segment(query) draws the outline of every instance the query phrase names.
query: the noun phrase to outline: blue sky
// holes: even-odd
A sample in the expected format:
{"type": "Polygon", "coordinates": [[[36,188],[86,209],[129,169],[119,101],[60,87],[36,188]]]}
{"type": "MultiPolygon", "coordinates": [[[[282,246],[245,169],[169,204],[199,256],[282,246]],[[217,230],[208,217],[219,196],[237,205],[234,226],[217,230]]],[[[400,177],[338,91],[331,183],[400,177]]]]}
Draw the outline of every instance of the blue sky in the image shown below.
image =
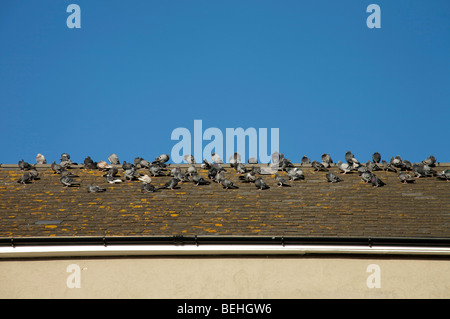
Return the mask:
{"type": "Polygon", "coordinates": [[[422,160],[432,154],[441,162],[450,162],[450,149],[447,145],[450,132],[450,2],[446,0],[413,0],[379,1],[343,0],[339,1],[259,0],[170,0],[166,1],[140,0],[123,1],[61,0],[2,0],[0,4],[0,157],[0,163],[17,163],[21,158],[34,163],[37,152],[44,154],[49,161],[58,161],[62,152],[68,152],[74,161],[82,162],[88,154],[95,160],[105,160],[113,151],[122,160],[132,161],[137,155],[150,160],[163,153],[170,153],[177,141],[170,140],[172,131],[181,126],[193,131],[194,120],[202,120],[203,128],[216,127],[225,132],[225,128],[279,128],[281,153],[296,163],[305,155],[318,160],[323,152],[329,153],[336,162],[350,149],[361,162],[370,159],[373,152],[379,151],[384,159],[397,155],[414,162],[422,160]],[[81,7],[81,29],[68,29],[66,7],[73,2],[81,7]],[[366,7],[373,2],[381,7],[381,29],[368,29],[366,7]]]}

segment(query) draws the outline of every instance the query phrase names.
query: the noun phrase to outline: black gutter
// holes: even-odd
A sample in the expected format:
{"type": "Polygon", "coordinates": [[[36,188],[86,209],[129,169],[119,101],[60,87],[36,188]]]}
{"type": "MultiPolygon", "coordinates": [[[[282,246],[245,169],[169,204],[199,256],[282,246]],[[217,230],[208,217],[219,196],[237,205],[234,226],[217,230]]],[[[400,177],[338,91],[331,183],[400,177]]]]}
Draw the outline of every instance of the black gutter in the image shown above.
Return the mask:
{"type": "Polygon", "coordinates": [[[294,245],[324,245],[347,246],[366,246],[370,247],[377,246],[428,247],[450,247],[450,238],[405,238],[367,237],[303,237],[269,236],[187,236],[177,235],[175,236],[120,236],[56,237],[6,237],[0,238],[0,247],[49,246],[101,245],[105,246],[122,245],[173,245],[177,246],[190,245],[277,245],[283,246],[294,245]]]}

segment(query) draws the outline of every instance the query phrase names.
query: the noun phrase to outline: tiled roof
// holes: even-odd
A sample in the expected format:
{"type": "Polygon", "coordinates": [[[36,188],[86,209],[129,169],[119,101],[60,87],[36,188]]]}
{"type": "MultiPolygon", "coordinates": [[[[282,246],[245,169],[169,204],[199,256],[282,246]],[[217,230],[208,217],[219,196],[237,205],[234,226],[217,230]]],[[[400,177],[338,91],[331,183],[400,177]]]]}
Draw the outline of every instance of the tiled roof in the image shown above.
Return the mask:
{"type": "MultiPolygon", "coordinates": [[[[49,165],[36,165],[41,179],[25,185],[16,182],[23,174],[16,165],[3,165],[0,169],[0,237],[79,236],[163,236],[186,235],[250,236],[379,237],[450,238],[450,182],[432,177],[419,178],[413,183],[401,184],[397,173],[384,171],[374,173],[387,184],[382,187],[373,187],[362,182],[358,172],[341,175],[335,165],[329,169],[344,180],[339,183],[328,184],[325,176],[326,172],[315,172],[309,164],[302,167],[306,179],[289,182],[292,187],[277,187],[273,175],[262,175],[271,189],[258,191],[254,184],[243,183],[234,169],[227,164],[225,176],[238,185],[239,189],[225,189],[217,183],[196,186],[191,182],[184,182],[174,190],[163,189],[153,193],[141,193],[141,181],[132,181],[115,184],[107,184],[103,171],[76,166],[68,171],[79,176],[75,180],[80,181],[82,186],[65,188],[60,182],[60,176],[52,171],[49,165]],[[107,189],[101,193],[88,193],[85,188],[89,184],[96,184],[107,189]]],[[[172,178],[168,176],[152,177],[152,185],[161,186],[172,178]]],[[[434,169],[440,171],[450,168],[450,164],[441,164],[434,169]]],[[[207,179],[207,172],[196,165],[200,175],[207,179]]],[[[138,169],[141,174],[148,174],[147,169],[138,169]]],[[[121,178],[123,174],[121,167],[117,165],[121,178]]],[[[183,171],[188,165],[180,165],[183,171]]],[[[286,172],[278,172],[284,177],[286,172]]]]}

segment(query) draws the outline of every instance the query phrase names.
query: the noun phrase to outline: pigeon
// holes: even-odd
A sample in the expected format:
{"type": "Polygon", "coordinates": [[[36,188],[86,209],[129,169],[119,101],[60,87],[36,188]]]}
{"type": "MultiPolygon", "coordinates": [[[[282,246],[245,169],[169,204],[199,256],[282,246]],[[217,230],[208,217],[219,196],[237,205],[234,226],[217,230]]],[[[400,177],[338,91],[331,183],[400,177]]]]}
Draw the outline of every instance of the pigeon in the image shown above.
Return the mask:
{"type": "Polygon", "coordinates": [[[92,160],[90,156],[87,156],[84,160],[84,168],[87,169],[97,169],[97,163],[96,163],[92,160]]]}
{"type": "Polygon", "coordinates": [[[249,163],[247,164],[257,164],[258,162],[258,160],[254,157],[250,157],[247,162],[249,163]]]}
{"type": "Polygon", "coordinates": [[[310,159],[305,155],[304,155],[301,160],[301,165],[308,164],[310,164],[310,159]]]}
{"type": "Polygon", "coordinates": [[[287,175],[291,181],[300,180],[304,180],[305,178],[305,177],[302,170],[299,168],[291,168],[287,170],[287,175]]]}
{"type": "Polygon", "coordinates": [[[196,163],[195,159],[193,155],[184,155],[184,157],[183,157],[185,161],[189,164],[194,164],[196,163]]]}
{"type": "Polygon", "coordinates": [[[250,172],[248,172],[243,175],[239,176],[239,179],[243,182],[247,183],[251,183],[256,181],[256,176],[254,172],[252,171],[250,172]]]}
{"type": "Polygon", "coordinates": [[[402,166],[402,158],[398,155],[394,157],[391,157],[390,162],[390,164],[396,168],[402,168],[403,164],[402,166]]]}
{"type": "Polygon", "coordinates": [[[370,173],[372,172],[366,171],[361,174],[361,181],[365,182],[363,183],[367,183],[371,182],[371,180],[374,174],[370,173]]]}
{"type": "Polygon", "coordinates": [[[432,155],[429,156],[429,157],[421,162],[422,164],[427,165],[431,167],[434,167],[436,162],[436,158],[432,155]]]}
{"type": "Polygon", "coordinates": [[[60,174],[62,172],[63,168],[60,164],[56,164],[54,160],[51,165],[51,168],[54,172],[54,174],[60,174]]]}
{"type": "Polygon", "coordinates": [[[222,180],[225,179],[224,172],[222,171],[218,171],[220,172],[217,172],[213,180],[217,183],[221,183],[222,180]]]}
{"type": "Polygon", "coordinates": [[[141,157],[139,164],[141,168],[146,168],[148,169],[152,164],[148,161],[142,158],[141,157]]]}
{"type": "Polygon", "coordinates": [[[353,159],[355,158],[353,154],[349,151],[348,150],[345,154],[345,159],[348,164],[351,165],[353,164],[353,159]]]}
{"type": "Polygon", "coordinates": [[[260,177],[258,177],[255,181],[255,186],[256,186],[258,190],[263,190],[271,188],[264,182],[264,180],[260,177]]]}
{"type": "Polygon", "coordinates": [[[407,183],[411,183],[415,182],[414,178],[412,178],[410,174],[407,174],[403,172],[400,172],[398,176],[400,181],[400,182],[405,184],[407,183]]]}
{"type": "Polygon", "coordinates": [[[383,168],[386,171],[397,172],[396,168],[395,167],[394,168],[392,164],[388,163],[384,160],[382,160],[383,168]]]}
{"type": "Polygon", "coordinates": [[[106,174],[106,181],[111,184],[119,183],[123,182],[123,180],[119,178],[115,178],[114,176],[110,174],[106,174]]]}
{"type": "Polygon", "coordinates": [[[157,191],[157,188],[153,185],[149,183],[143,183],[141,187],[141,193],[145,192],[147,193],[151,193],[157,191]]]}
{"type": "Polygon", "coordinates": [[[71,177],[67,175],[65,176],[63,176],[60,178],[60,182],[66,187],[78,186],[81,184],[79,183],[75,183],[74,179],[71,177]]]}
{"type": "MultiPolygon", "coordinates": [[[[279,165],[282,171],[287,171],[285,170],[289,167],[294,167],[294,166],[290,160],[285,158],[282,156],[280,160],[280,164],[279,165]]],[[[281,153],[280,155],[282,155],[281,153]]]]}
{"type": "Polygon", "coordinates": [[[27,172],[25,172],[20,178],[17,182],[23,184],[31,183],[33,180],[32,176],[27,172]]]}
{"type": "Polygon", "coordinates": [[[314,171],[327,171],[327,170],[323,164],[318,162],[314,160],[313,160],[311,164],[314,169],[314,171]]]}
{"type": "Polygon", "coordinates": [[[450,169],[447,169],[441,172],[436,175],[438,179],[445,180],[448,182],[450,179],[450,169]]]}
{"type": "Polygon", "coordinates": [[[286,183],[286,179],[284,177],[280,176],[277,174],[275,174],[275,180],[277,181],[278,187],[288,186],[292,186],[286,183]]]}
{"type": "Polygon", "coordinates": [[[403,160],[402,163],[402,170],[406,170],[411,171],[412,169],[412,164],[411,162],[407,160],[403,160]]]}
{"type": "Polygon", "coordinates": [[[231,180],[224,178],[222,180],[221,178],[221,183],[224,189],[235,189],[239,188],[238,186],[234,185],[234,184],[231,180]]]}
{"type": "Polygon", "coordinates": [[[110,168],[112,168],[112,166],[106,163],[108,162],[105,161],[99,161],[97,164],[97,168],[102,170],[106,170],[110,168]]]}
{"type": "Polygon", "coordinates": [[[326,175],[327,181],[330,183],[335,183],[340,182],[343,180],[336,175],[330,172],[327,172],[326,175]]]}
{"type": "Polygon", "coordinates": [[[190,165],[192,166],[187,167],[185,173],[186,175],[191,176],[194,174],[197,174],[197,170],[195,166],[194,165],[190,165]]]}
{"type": "Polygon", "coordinates": [[[385,185],[386,185],[382,180],[377,177],[378,176],[373,175],[371,179],[372,186],[375,187],[381,187],[385,185]]]}
{"type": "Polygon", "coordinates": [[[374,171],[378,171],[382,169],[375,163],[370,161],[367,161],[366,166],[367,167],[369,171],[373,172],[374,171]]]}
{"type": "Polygon", "coordinates": [[[152,163],[153,164],[160,163],[158,164],[163,164],[167,162],[170,158],[171,157],[167,154],[162,154],[158,156],[152,163]]]}
{"type": "Polygon", "coordinates": [[[36,160],[37,164],[46,164],[47,162],[45,156],[39,153],[38,153],[36,157],[36,160]]]}
{"type": "Polygon", "coordinates": [[[221,164],[223,164],[223,162],[221,158],[217,153],[213,152],[212,151],[211,158],[214,163],[221,164]]]}
{"type": "Polygon", "coordinates": [[[323,155],[322,153],[321,160],[322,158],[322,163],[321,163],[325,168],[329,168],[333,162],[333,161],[330,156],[329,154],[325,153],[323,155]]]}
{"type": "Polygon", "coordinates": [[[431,176],[437,175],[436,174],[436,173],[430,166],[420,163],[418,164],[414,164],[412,168],[412,170],[414,173],[416,178],[431,176]]]}
{"type": "Polygon", "coordinates": [[[108,158],[108,160],[111,164],[115,165],[119,165],[120,163],[118,156],[114,153],[112,153],[108,158]]]}
{"type": "Polygon", "coordinates": [[[201,165],[201,168],[205,170],[209,170],[212,166],[212,164],[205,159],[203,159],[203,161],[201,165]]]}
{"type": "Polygon", "coordinates": [[[206,180],[202,177],[197,174],[194,174],[190,177],[192,178],[192,182],[196,185],[194,186],[203,185],[209,185],[210,183],[210,182],[206,180]]]}
{"type": "Polygon", "coordinates": [[[61,171],[60,175],[61,177],[66,176],[73,177],[71,178],[78,177],[78,175],[73,174],[64,168],[61,171]]]}
{"type": "Polygon", "coordinates": [[[36,180],[40,179],[38,171],[33,167],[33,168],[28,171],[29,175],[31,176],[32,180],[36,180]]]}
{"type": "Polygon", "coordinates": [[[18,165],[21,171],[22,170],[28,170],[32,168],[32,165],[27,162],[25,162],[22,158],[18,163],[18,165]]]}
{"type": "Polygon", "coordinates": [[[76,165],[76,163],[73,163],[70,159],[70,155],[67,153],[62,153],[61,156],[60,161],[60,165],[64,167],[70,167],[71,164],[76,165]]]}
{"type": "Polygon", "coordinates": [[[110,168],[109,168],[106,173],[106,174],[102,176],[106,177],[108,175],[112,175],[110,176],[115,177],[118,173],[118,169],[114,167],[110,168]]]}
{"type": "Polygon", "coordinates": [[[106,191],[106,189],[102,187],[95,185],[90,185],[90,183],[87,187],[87,192],[92,193],[97,193],[106,191]]]}
{"type": "Polygon", "coordinates": [[[125,170],[124,174],[125,180],[130,181],[137,179],[141,175],[134,169],[136,168],[133,168],[125,170]]]}
{"type": "Polygon", "coordinates": [[[236,170],[238,174],[244,174],[248,172],[248,170],[244,164],[242,163],[237,163],[235,167],[235,171],[236,170]]]}
{"type": "Polygon", "coordinates": [[[163,169],[159,166],[157,165],[153,165],[153,163],[148,169],[149,172],[153,177],[158,176],[159,176],[163,175],[162,170],[163,169]]]}
{"type": "Polygon", "coordinates": [[[162,187],[157,188],[159,189],[168,189],[172,190],[177,186],[179,181],[178,179],[174,177],[175,178],[173,178],[162,186],[162,187]]]}
{"type": "Polygon", "coordinates": [[[349,173],[352,169],[351,165],[347,164],[349,163],[343,163],[340,159],[338,162],[338,167],[343,173],[341,174],[344,174],[349,173]]]}
{"type": "Polygon", "coordinates": [[[241,163],[241,157],[239,153],[235,152],[234,154],[230,156],[229,161],[231,167],[235,167],[238,163],[241,163]]]}
{"type": "Polygon", "coordinates": [[[381,159],[381,157],[380,153],[376,152],[374,153],[373,153],[372,157],[373,163],[377,164],[380,163],[381,159]]]}
{"type": "Polygon", "coordinates": [[[369,168],[365,166],[360,166],[360,168],[359,166],[357,170],[359,174],[360,175],[361,175],[366,172],[370,172],[369,168]]]}

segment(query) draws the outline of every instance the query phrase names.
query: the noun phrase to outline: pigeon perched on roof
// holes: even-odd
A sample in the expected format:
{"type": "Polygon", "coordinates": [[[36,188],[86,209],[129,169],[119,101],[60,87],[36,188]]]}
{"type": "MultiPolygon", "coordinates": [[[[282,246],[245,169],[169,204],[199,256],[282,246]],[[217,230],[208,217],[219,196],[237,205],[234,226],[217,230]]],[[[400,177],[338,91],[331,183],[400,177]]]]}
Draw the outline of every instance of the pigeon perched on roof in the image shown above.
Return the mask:
{"type": "Polygon", "coordinates": [[[378,176],[373,175],[371,179],[371,183],[373,187],[381,187],[385,185],[386,185],[382,180],[377,177],[378,176]]]}
{"type": "Polygon", "coordinates": [[[158,165],[154,165],[152,164],[148,169],[149,173],[154,177],[164,175],[162,171],[163,169],[158,165]]]}
{"type": "Polygon", "coordinates": [[[382,169],[375,163],[368,160],[366,164],[366,168],[367,167],[369,171],[373,172],[374,171],[378,171],[382,169]]]}
{"type": "Polygon", "coordinates": [[[305,155],[304,155],[301,160],[301,165],[308,164],[310,164],[310,159],[305,155]]]}
{"type": "Polygon", "coordinates": [[[81,184],[76,182],[75,182],[73,178],[67,175],[66,176],[62,176],[60,179],[60,181],[64,186],[65,187],[79,186],[81,184]]]}
{"type": "Polygon", "coordinates": [[[194,165],[190,165],[192,166],[187,167],[185,171],[185,174],[188,176],[192,176],[193,174],[197,174],[197,170],[195,166],[194,165]]]}
{"type": "Polygon", "coordinates": [[[374,174],[370,173],[372,172],[366,171],[361,174],[361,181],[365,182],[363,183],[367,183],[371,182],[371,180],[374,174]]]}
{"type": "Polygon", "coordinates": [[[97,169],[97,163],[92,160],[90,156],[87,156],[84,160],[84,168],[87,169],[97,169]]]}
{"type": "Polygon", "coordinates": [[[72,162],[68,153],[62,153],[61,156],[60,161],[60,165],[64,167],[70,167],[72,165],[76,165],[76,163],[72,162]]]}
{"type": "Polygon", "coordinates": [[[151,183],[152,180],[150,176],[146,175],[142,175],[144,176],[139,176],[138,179],[139,180],[144,183],[151,183]]]}
{"type": "Polygon", "coordinates": [[[344,174],[349,173],[352,169],[351,165],[347,163],[343,163],[340,159],[337,164],[338,164],[338,168],[344,173],[341,174],[344,174]]]}
{"type": "Polygon", "coordinates": [[[447,169],[437,174],[436,176],[438,179],[445,180],[448,182],[450,179],[450,169],[447,169]]]}
{"type": "Polygon", "coordinates": [[[434,176],[436,175],[436,173],[430,166],[420,163],[418,164],[414,164],[412,168],[412,170],[417,178],[423,177],[434,176]]]}
{"type": "Polygon", "coordinates": [[[18,162],[18,166],[20,170],[28,170],[32,168],[32,165],[27,162],[26,162],[22,159],[18,162]]]}
{"type": "Polygon", "coordinates": [[[134,167],[129,169],[128,169],[124,171],[124,174],[125,180],[130,181],[134,180],[140,177],[140,174],[136,171],[134,167]]]}
{"type": "Polygon", "coordinates": [[[381,157],[380,153],[376,152],[374,153],[373,153],[372,157],[373,163],[377,164],[380,163],[381,159],[381,157]]]}
{"type": "Polygon", "coordinates": [[[40,153],[38,153],[36,157],[36,160],[37,164],[46,164],[47,162],[45,156],[40,153]]]}
{"type": "Polygon", "coordinates": [[[201,168],[205,170],[209,170],[212,166],[212,164],[208,161],[205,159],[203,159],[203,161],[201,165],[201,168]]]}
{"type": "Polygon", "coordinates": [[[286,172],[288,177],[290,178],[288,179],[292,181],[299,180],[304,180],[305,178],[303,171],[299,168],[288,168],[286,172]]]}
{"type": "Polygon", "coordinates": [[[110,165],[105,161],[99,161],[97,164],[97,168],[102,170],[106,170],[113,167],[110,165]]]}
{"type": "Polygon", "coordinates": [[[33,180],[32,176],[27,172],[24,172],[24,173],[17,182],[23,184],[31,183],[33,180]]]}
{"type": "Polygon", "coordinates": [[[119,178],[117,178],[110,174],[106,174],[106,181],[111,184],[114,184],[123,182],[123,180],[119,178]]]}
{"type": "Polygon", "coordinates": [[[211,157],[212,161],[217,164],[223,164],[223,162],[221,158],[217,153],[213,152],[212,151],[211,157]]]}
{"type": "Polygon", "coordinates": [[[431,155],[420,163],[423,163],[421,164],[427,165],[431,167],[434,167],[436,162],[436,158],[432,155],[431,155]]]}
{"type": "Polygon", "coordinates": [[[311,164],[314,169],[314,171],[327,171],[327,169],[323,164],[318,162],[314,160],[313,160],[311,164]]]}
{"type": "Polygon", "coordinates": [[[139,166],[142,168],[146,168],[148,169],[152,164],[148,161],[142,158],[141,159],[139,163],[139,166]]]}
{"type": "Polygon", "coordinates": [[[235,167],[237,164],[241,163],[241,157],[239,153],[237,152],[234,153],[234,154],[229,157],[229,162],[231,167],[235,167]]]}
{"type": "Polygon", "coordinates": [[[327,181],[330,183],[334,183],[341,182],[342,180],[342,179],[338,177],[338,176],[333,173],[329,172],[327,172],[326,175],[327,181]]]}
{"type": "Polygon", "coordinates": [[[221,183],[224,189],[235,189],[240,188],[236,185],[230,180],[226,178],[222,178],[220,183],[221,183]]]}
{"type": "Polygon", "coordinates": [[[167,154],[162,154],[158,156],[152,163],[153,164],[160,163],[158,164],[163,164],[167,162],[168,160],[169,162],[170,156],[167,154]]]}
{"type": "Polygon", "coordinates": [[[209,185],[210,183],[210,182],[206,180],[201,176],[196,173],[191,176],[192,182],[196,185],[194,186],[203,185],[209,185]]]}
{"type": "Polygon", "coordinates": [[[402,166],[402,158],[398,155],[394,157],[391,157],[390,162],[391,165],[397,168],[402,168],[403,164],[402,166]]]}
{"type": "Polygon", "coordinates": [[[179,181],[178,179],[174,177],[175,178],[173,178],[162,186],[162,187],[157,188],[159,189],[168,189],[172,190],[177,186],[179,181]]]}
{"type": "Polygon", "coordinates": [[[409,174],[403,173],[405,172],[400,172],[398,176],[400,181],[400,182],[405,184],[407,183],[411,183],[415,182],[415,179],[409,174]]]}
{"type": "Polygon", "coordinates": [[[122,166],[122,168],[124,171],[130,169],[135,168],[135,165],[131,163],[127,163],[126,161],[123,161],[122,166]]]}
{"type": "Polygon", "coordinates": [[[386,171],[397,172],[397,170],[392,164],[387,162],[384,160],[382,160],[383,168],[386,171]]]}
{"type": "Polygon", "coordinates": [[[324,153],[324,155],[323,153],[321,157],[322,161],[322,165],[326,168],[329,168],[333,162],[333,160],[332,160],[330,155],[326,153],[324,153]]]}
{"type": "Polygon", "coordinates": [[[196,163],[195,159],[193,155],[187,154],[188,155],[184,155],[183,157],[186,162],[186,163],[190,164],[194,164],[196,163]]]}
{"type": "Polygon", "coordinates": [[[243,175],[239,176],[239,178],[242,182],[247,183],[252,183],[256,181],[256,176],[255,172],[251,171],[249,172],[248,172],[243,175]]]}
{"type": "Polygon", "coordinates": [[[250,157],[247,162],[249,163],[247,164],[257,164],[258,162],[258,160],[254,157],[250,157]]]}
{"type": "Polygon", "coordinates": [[[87,187],[87,192],[92,193],[97,193],[106,191],[106,189],[102,187],[95,185],[90,185],[90,183],[87,187]]]}
{"type": "Polygon", "coordinates": [[[152,193],[157,191],[157,188],[153,185],[149,183],[143,183],[141,187],[141,193],[145,192],[148,193],[152,193]]]}
{"type": "Polygon", "coordinates": [[[258,177],[255,181],[255,186],[256,186],[258,190],[263,190],[271,188],[264,182],[264,180],[260,177],[258,177]]]}
{"type": "Polygon", "coordinates": [[[63,168],[60,164],[57,164],[54,160],[51,165],[51,168],[54,172],[54,174],[60,174],[62,172],[63,168]]]}
{"type": "Polygon", "coordinates": [[[108,158],[108,160],[111,164],[115,165],[119,165],[120,163],[118,156],[114,153],[112,153],[108,158]]]}
{"type": "Polygon", "coordinates": [[[277,183],[278,187],[288,186],[292,186],[290,185],[289,185],[284,177],[277,174],[275,174],[275,179],[277,183]]]}
{"type": "Polygon", "coordinates": [[[37,172],[36,168],[32,167],[34,168],[31,168],[28,172],[32,179],[33,180],[38,180],[40,179],[38,171],[37,172]]]}

